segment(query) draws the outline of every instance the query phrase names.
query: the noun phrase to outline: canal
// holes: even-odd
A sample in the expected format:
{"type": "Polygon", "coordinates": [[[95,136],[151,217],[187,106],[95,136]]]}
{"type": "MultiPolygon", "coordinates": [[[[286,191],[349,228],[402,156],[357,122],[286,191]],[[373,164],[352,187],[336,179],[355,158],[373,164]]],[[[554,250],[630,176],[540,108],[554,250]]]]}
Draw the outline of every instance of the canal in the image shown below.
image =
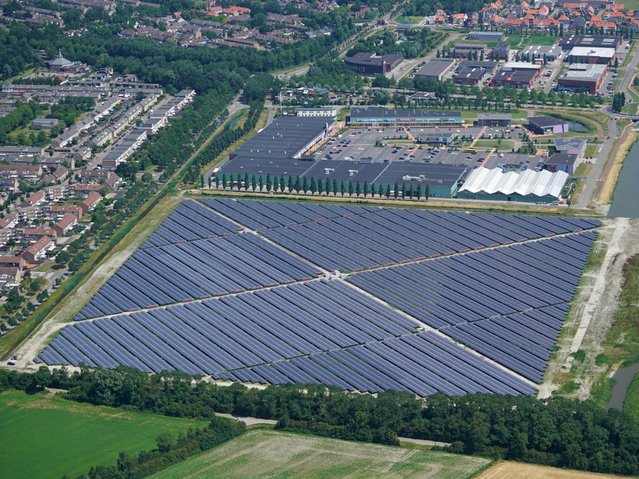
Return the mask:
{"type": "Polygon", "coordinates": [[[607,405],[607,409],[614,408],[614,409],[623,410],[623,405],[627,390],[635,375],[639,373],[639,363],[636,363],[629,366],[618,369],[615,373],[613,377],[615,381],[610,399],[607,405]]]}
{"type": "Polygon", "coordinates": [[[639,218],[639,141],[636,141],[625,159],[616,186],[612,203],[608,213],[608,217],[624,217],[639,218]]]}

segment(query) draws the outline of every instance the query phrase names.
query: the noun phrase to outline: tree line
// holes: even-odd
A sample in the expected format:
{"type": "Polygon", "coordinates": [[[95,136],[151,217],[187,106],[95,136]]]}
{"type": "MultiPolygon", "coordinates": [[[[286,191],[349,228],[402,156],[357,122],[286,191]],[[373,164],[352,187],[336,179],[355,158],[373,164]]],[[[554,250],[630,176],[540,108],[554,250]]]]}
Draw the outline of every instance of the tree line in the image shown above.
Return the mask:
{"type": "MultiPolygon", "coordinates": [[[[213,416],[207,427],[188,431],[175,438],[169,433],[160,434],[156,440],[157,448],[151,451],[142,451],[134,455],[122,452],[117,456],[116,464],[109,466],[100,465],[92,467],[87,474],[78,475],[73,479],[136,479],[149,476],[172,465],[183,461],[190,457],[211,449],[244,433],[247,426],[242,422],[213,416]]],[[[72,479],[65,475],[61,479],[72,479]]]]}
{"type": "Polygon", "coordinates": [[[404,182],[400,186],[397,182],[393,185],[387,185],[356,181],[348,181],[326,178],[325,179],[312,177],[266,175],[222,173],[217,175],[214,180],[209,178],[209,188],[215,183],[215,188],[224,189],[232,189],[257,192],[296,193],[326,195],[357,197],[378,197],[410,199],[428,199],[430,195],[430,189],[428,184],[415,186],[411,184],[407,187],[404,182]]]}
{"type": "Polygon", "coordinates": [[[0,370],[0,391],[11,388],[34,391],[46,386],[69,389],[68,398],[77,401],[180,417],[211,418],[218,412],[277,420],[279,428],[343,439],[396,445],[400,436],[452,443],[446,451],[584,470],[633,475],[639,474],[639,422],[620,411],[601,409],[591,401],[578,401],[557,397],[541,400],[528,396],[477,394],[455,397],[438,394],[420,399],[409,393],[387,391],[376,396],[350,393],[336,388],[317,385],[286,385],[270,386],[265,389],[250,389],[237,383],[229,387],[219,386],[182,373],[163,373],[155,375],[121,367],[114,370],[81,368],[81,372],[69,374],[63,369],[52,372],[44,368],[34,374],[0,370]]]}

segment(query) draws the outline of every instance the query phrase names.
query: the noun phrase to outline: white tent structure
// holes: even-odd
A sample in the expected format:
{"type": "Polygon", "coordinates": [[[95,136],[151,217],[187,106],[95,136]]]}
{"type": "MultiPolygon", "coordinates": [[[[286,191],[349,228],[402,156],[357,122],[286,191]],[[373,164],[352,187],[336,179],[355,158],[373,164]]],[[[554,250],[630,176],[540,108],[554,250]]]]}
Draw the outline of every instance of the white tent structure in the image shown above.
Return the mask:
{"type": "Polygon", "coordinates": [[[458,192],[458,197],[463,198],[492,199],[509,199],[516,201],[546,202],[559,200],[561,192],[570,174],[560,171],[552,173],[546,170],[538,171],[528,169],[521,172],[504,172],[499,168],[490,169],[479,167],[472,171],[458,192]]]}

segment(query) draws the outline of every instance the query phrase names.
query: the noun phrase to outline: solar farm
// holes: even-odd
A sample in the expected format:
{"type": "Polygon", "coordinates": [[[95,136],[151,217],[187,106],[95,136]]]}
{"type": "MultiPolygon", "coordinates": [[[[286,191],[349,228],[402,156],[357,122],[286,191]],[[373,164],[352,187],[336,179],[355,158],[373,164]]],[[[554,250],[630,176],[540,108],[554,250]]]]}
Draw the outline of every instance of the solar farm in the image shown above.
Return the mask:
{"type": "Polygon", "coordinates": [[[451,395],[480,392],[520,395],[535,394],[563,323],[600,224],[598,220],[307,203],[222,199],[185,200],[159,227],[36,358],[49,365],[129,366],[145,371],[179,370],[220,380],[262,384],[304,383],[327,384],[348,390],[374,393],[386,390],[408,391],[423,397],[439,392],[451,395]]]}

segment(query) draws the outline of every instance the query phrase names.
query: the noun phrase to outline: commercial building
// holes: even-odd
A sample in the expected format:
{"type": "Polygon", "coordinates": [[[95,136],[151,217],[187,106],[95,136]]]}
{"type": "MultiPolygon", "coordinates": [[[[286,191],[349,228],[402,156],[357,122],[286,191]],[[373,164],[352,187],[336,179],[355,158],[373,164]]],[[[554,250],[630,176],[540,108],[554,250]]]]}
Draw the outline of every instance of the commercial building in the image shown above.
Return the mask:
{"type": "Polygon", "coordinates": [[[335,117],[294,117],[284,116],[277,119],[229,155],[231,161],[240,158],[245,160],[252,159],[288,158],[299,159],[311,148],[326,137],[335,125],[335,117]]]}
{"type": "Polygon", "coordinates": [[[522,50],[519,54],[520,59],[523,59],[532,61],[536,59],[541,59],[547,62],[551,62],[556,60],[562,53],[562,49],[558,46],[534,45],[529,45],[522,50]]]}
{"type": "Polygon", "coordinates": [[[505,173],[500,168],[488,169],[480,166],[470,173],[457,194],[457,198],[488,200],[545,203],[558,202],[561,198],[561,193],[566,182],[569,177],[568,173],[562,171],[552,172],[546,170],[538,171],[527,169],[519,172],[513,171],[505,173]]]}
{"type": "Polygon", "coordinates": [[[361,108],[352,108],[349,116],[346,121],[352,126],[405,126],[409,127],[416,126],[437,126],[462,125],[462,120],[461,113],[454,111],[441,111],[410,109],[361,108]]]}
{"type": "Polygon", "coordinates": [[[541,73],[541,66],[535,64],[519,62],[515,62],[511,63],[506,63],[503,67],[499,69],[490,82],[490,86],[495,87],[528,88],[531,88],[534,81],[541,73]]]}
{"type": "Polygon", "coordinates": [[[571,63],[592,64],[609,65],[616,59],[616,51],[614,48],[598,47],[573,47],[571,50],[566,60],[571,63]]]}
{"type": "Polygon", "coordinates": [[[474,31],[468,33],[464,40],[474,41],[495,42],[502,42],[506,39],[506,35],[501,32],[474,31]]]}
{"type": "Polygon", "coordinates": [[[474,126],[485,127],[509,127],[512,123],[512,114],[490,113],[479,113],[477,119],[473,123],[474,126]]]}
{"type": "Polygon", "coordinates": [[[294,110],[295,116],[307,118],[312,117],[316,117],[329,118],[336,117],[338,113],[338,108],[334,107],[317,107],[313,108],[298,108],[294,110]]]}
{"type": "Polygon", "coordinates": [[[349,57],[345,57],[345,63],[348,68],[357,73],[368,75],[372,75],[389,73],[399,65],[404,59],[403,55],[399,54],[391,54],[379,56],[374,53],[369,53],[361,52],[349,57]]]}
{"type": "Polygon", "coordinates": [[[488,57],[493,60],[503,60],[508,61],[510,57],[510,45],[507,43],[500,43],[492,49],[488,57]]]}
{"type": "Polygon", "coordinates": [[[453,50],[455,58],[461,58],[468,59],[474,57],[474,59],[479,60],[481,59],[481,57],[486,55],[488,51],[488,46],[485,44],[459,44],[455,45],[453,50]]]}
{"type": "Polygon", "coordinates": [[[569,131],[569,123],[565,120],[557,118],[544,116],[540,116],[538,117],[529,117],[527,128],[534,133],[542,135],[549,134],[555,134],[564,133],[569,131]]]}
{"type": "Polygon", "coordinates": [[[577,155],[568,153],[555,153],[545,160],[543,165],[543,169],[553,172],[562,171],[567,173],[572,176],[574,173],[575,164],[577,160],[577,155]]]}
{"type": "Polygon", "coordinates": [[[562,37],[559,42],[560,47],[565,51],[570,50],[575,47],[602,48],[618,48],[621,42],[621,37],[609,36],[583,35],[573,35],[566,37],[562,37]]]}
{"type": "Polygon", "coordinates": [[[493,72],[497,66],[497,62],[487,61],[461,61],[453,75],[453,82],[458,84],[475,85],[479,84],[483,80],[485,76],[493,72]]]}
{"type": "Polygon", "coordinates": [[[587,144],[586,138],[560,138],[562,137],[554,139],[554,148],[557,152],[562,153],[567,153],[577,155],[578,158],[582,158],[585,156],[585,152],[587,144]]]}
{"type": "Polygon", "coordinates": [[[604,81],[606,74],[608,70],[608,66],[604,64],[572,64],[568,70],[558,79],[558,91],[585,92],[592,94],[596,94],[604,81]]]}
{"type": "Polygon", "coordinates": [[[415,73],[416,77],[429,79],[430,80],[437,80],[441,81],[444,77],[452,68],[455,60],[443,58],[436,58],[429,61],[415,73]]]}

